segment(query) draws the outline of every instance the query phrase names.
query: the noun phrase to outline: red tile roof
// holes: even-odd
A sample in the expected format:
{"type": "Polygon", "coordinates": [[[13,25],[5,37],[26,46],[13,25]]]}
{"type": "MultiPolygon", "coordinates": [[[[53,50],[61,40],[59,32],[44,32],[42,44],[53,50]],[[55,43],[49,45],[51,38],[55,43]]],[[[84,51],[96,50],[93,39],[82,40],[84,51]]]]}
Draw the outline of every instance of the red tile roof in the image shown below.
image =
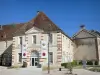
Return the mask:
{"type": "Polygon", "coordinates": [[[0,41],[8,40],[12,39],[13,36],[25,34],[25,30],[26,31],[33,27],[34,26],[47,32],[48,31],[56,31],[61,32],[66,35],[66,36],[70,38],[69,36],[68,36],[57,26],[42,12],[38,12],[37,16],[30,21],[26,23],[24,23],[13,25],[4,25],[2,28],[4,29],[0,30],[0,41]],[[6,38],[4,37],[5,35],[6,33],[6,38]]]}
{"type": "Polygon", "coordinates": [[[12,25],[14,24],[8,25],[4,25],[2,26],[2,30],[0,30],[0,41],[11,40],[13,36],[13,33],[21,27],[24,25],[22,23],[20,24],[12,25]]]}

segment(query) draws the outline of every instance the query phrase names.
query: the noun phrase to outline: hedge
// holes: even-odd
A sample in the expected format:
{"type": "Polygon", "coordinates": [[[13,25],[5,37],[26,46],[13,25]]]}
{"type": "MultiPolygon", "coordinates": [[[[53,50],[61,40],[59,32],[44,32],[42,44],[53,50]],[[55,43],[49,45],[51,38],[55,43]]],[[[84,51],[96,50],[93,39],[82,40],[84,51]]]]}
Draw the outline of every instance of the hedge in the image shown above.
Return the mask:
{"type": "Polygon", "coordinates": [[[61,63],[61,66],[65,67],[63,68],[68,68],[70,63],[72,66],[72,67],[77,66],[77,62],[74,60],[73,62],[65,63],[61,63]]]}

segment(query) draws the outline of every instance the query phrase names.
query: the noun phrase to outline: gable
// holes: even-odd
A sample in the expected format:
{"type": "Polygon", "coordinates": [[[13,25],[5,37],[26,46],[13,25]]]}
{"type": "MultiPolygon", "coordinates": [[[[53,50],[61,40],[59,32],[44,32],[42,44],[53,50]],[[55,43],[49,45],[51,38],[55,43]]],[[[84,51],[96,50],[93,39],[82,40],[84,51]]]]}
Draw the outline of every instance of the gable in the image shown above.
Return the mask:
{"type": "Polygon", "coordinates": [[[78,33],[76,33],[78,34],[73,37],[77,38],[85,38],[92,37],[96,37],[87,31],[83,30],[78,33]]]}
{"type": "Polygon", "coordinates": [[[44,31],[40,29],[35,27],[32,27],[32,28],[25,32],[25,34],[29,34],[38,32],[42,32],[44,31]]]}

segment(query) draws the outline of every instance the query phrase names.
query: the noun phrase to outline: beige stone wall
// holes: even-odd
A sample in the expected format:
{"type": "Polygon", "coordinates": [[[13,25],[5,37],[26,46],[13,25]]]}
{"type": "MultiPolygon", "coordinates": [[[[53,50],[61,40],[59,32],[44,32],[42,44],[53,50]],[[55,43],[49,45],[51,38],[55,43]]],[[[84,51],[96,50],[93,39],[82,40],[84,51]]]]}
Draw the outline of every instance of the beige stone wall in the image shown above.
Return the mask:
{"type": "Polygon", "coordinates": [[[99,61],[99,65],[100,63],[100,38],[97,38],[98,44],[98,49],[99,61]]]}
{"type": "MultiPolygon", "coordinates": [[[[63,56],[62,51],[63,51],[69,54],[69,58],[70,56],[72,61],[73,60],[72,53],[73,48],[71,44],[72,41],[67,37],[61,33],[55,33],[51,32],[52,36],[53,36],[52,39],[53,39],[52,43],[49,43],[49,51],[52,52],[53,52],[53,63],[50,64],[53,65],[57,65],[58,67],[59,63],[60,65],[62,61],[62,54],[63,56]]],[[[26,60],[29,64],[30,66],[31,60],[30,62],[30,57],[31,51],[36,51],[40,52],[41,50],[40,46],[40,42],[43,40],[48,42],[48,34],[44,33],[40,33],[44,31],[38,29],[34,27],[33,28],[27,31],[26,34],[27,35],[22,35],[23,37],[27,37],[28,49],[27,49],[29,53],[28,59],[26,60]],[[33,44],[32,41],[32,36],[35,35],[36,35],[36,44],[33,44]]],[[[16,54],[18,54],[19,51],[20,53],[20,48],[18,40],[19,41],[18,37],[19,39],[19,36],[16,36],[15,39],[15,49],[13,49],[14,56],[12,56],[16,59],[13,59],[15,63],[18,63],[18,58],[16,54]]],[[[67,54],[64,56],[63,57],[64,58],[66,59],[67,54]]],[[[68,61],[67,59],[66,63],[68,61]]],[[[24,38],[23,40],[25,40],[24,38]]],[[[47,63],[46,64],[47,66],[47,63]]]]}
{"type": "Polygon", "coordinates": [[[75,40],[76,44],[76,46],[74,50],[74,59],[77,60],[85,60],[83,59],[88,60],[97,60],[96,53],[96,47],[95,42],[95,38],[85,38],[87,39],[83,39],[75,40]]]}
{"type": "Polygon", "coordinates": [[[6,42],[4,41],[0,41],[0,55],[5,51],[6,47],[6,42]]]}
{"type": "Polygon", "coordinates": [[[63,34],[62,35],[62,60],[63,64],[65,62],[72,62],[73,60],[73,44],[72,40],[67,37],[63,34]]]}
{"type": "Polygon", "coordinates": [[[96,37],[87,31],[85,30],[84,30],[80,31],[80,32],[76,34],[77,35],[73,37],[74,39],[75,44],[74,47],[74,60],[97,60],[97,52],[96,41],[96,37]]]}
{"type": "Polygon", "coordinates": [[[12,43],[12,41],[0,41],[0,56],[12,43]]]}
{"type": "MultiPolygon", "coordinates": [[[[40,46],[40,42],[41,40],[48,41],[48,35],[47,34],[43,34],[39,33],[37,34],[30,34],[22,35],[23,38],[27,37],[28,48],[28,52],[34,51],[37,50],[35,51],[40,51],[41,50],[40,46]],[[37,39],[36,37],[36,44],[33,44],[32,41],[32,36],[35,35],[36,35],[37,39]],[[42,37],[41,38],[41,36],[42,36],[42,37]]],[[[16,36],[15,38],[14,36],[14,41],[16,41],[12,43],[14,43],[13,47],[14,45],[13,52],[13,62],[14,64],[12,65],[20,63],[18,62],[19,58],[18,57],[18,53],[19,53],[21,49],[19,43],[19,37],[21,36],[16,36]]],[[[53,64],[52,65],[56,63],[57,61],[57,54],[56,56],[57,52],[57,40],[56,42],[57,38],[57,34],[56,33],[52,33],[53,37],[53,43],[51,44],[49,44],[49,48],[50,52],[53,52],[53,57],[54,61],[53,59],[53,64]]],[[[30,60],[27,60],[30,66],[31,61],[30,63],[30,60]]],[[[24,38],[23,41],[25,40],[24,38]]]]}

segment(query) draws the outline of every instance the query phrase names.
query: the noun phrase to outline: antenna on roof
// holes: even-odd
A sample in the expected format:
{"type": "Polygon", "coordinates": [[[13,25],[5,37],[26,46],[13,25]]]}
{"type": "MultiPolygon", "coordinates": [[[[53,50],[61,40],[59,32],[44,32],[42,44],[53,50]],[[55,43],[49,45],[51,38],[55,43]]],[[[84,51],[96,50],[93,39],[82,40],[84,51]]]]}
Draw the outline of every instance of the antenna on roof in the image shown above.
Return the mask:
{"type": "Polygon", "coordinates": [[[0,25],[0,30],[2,30],[2,25],[0,25]]]}

